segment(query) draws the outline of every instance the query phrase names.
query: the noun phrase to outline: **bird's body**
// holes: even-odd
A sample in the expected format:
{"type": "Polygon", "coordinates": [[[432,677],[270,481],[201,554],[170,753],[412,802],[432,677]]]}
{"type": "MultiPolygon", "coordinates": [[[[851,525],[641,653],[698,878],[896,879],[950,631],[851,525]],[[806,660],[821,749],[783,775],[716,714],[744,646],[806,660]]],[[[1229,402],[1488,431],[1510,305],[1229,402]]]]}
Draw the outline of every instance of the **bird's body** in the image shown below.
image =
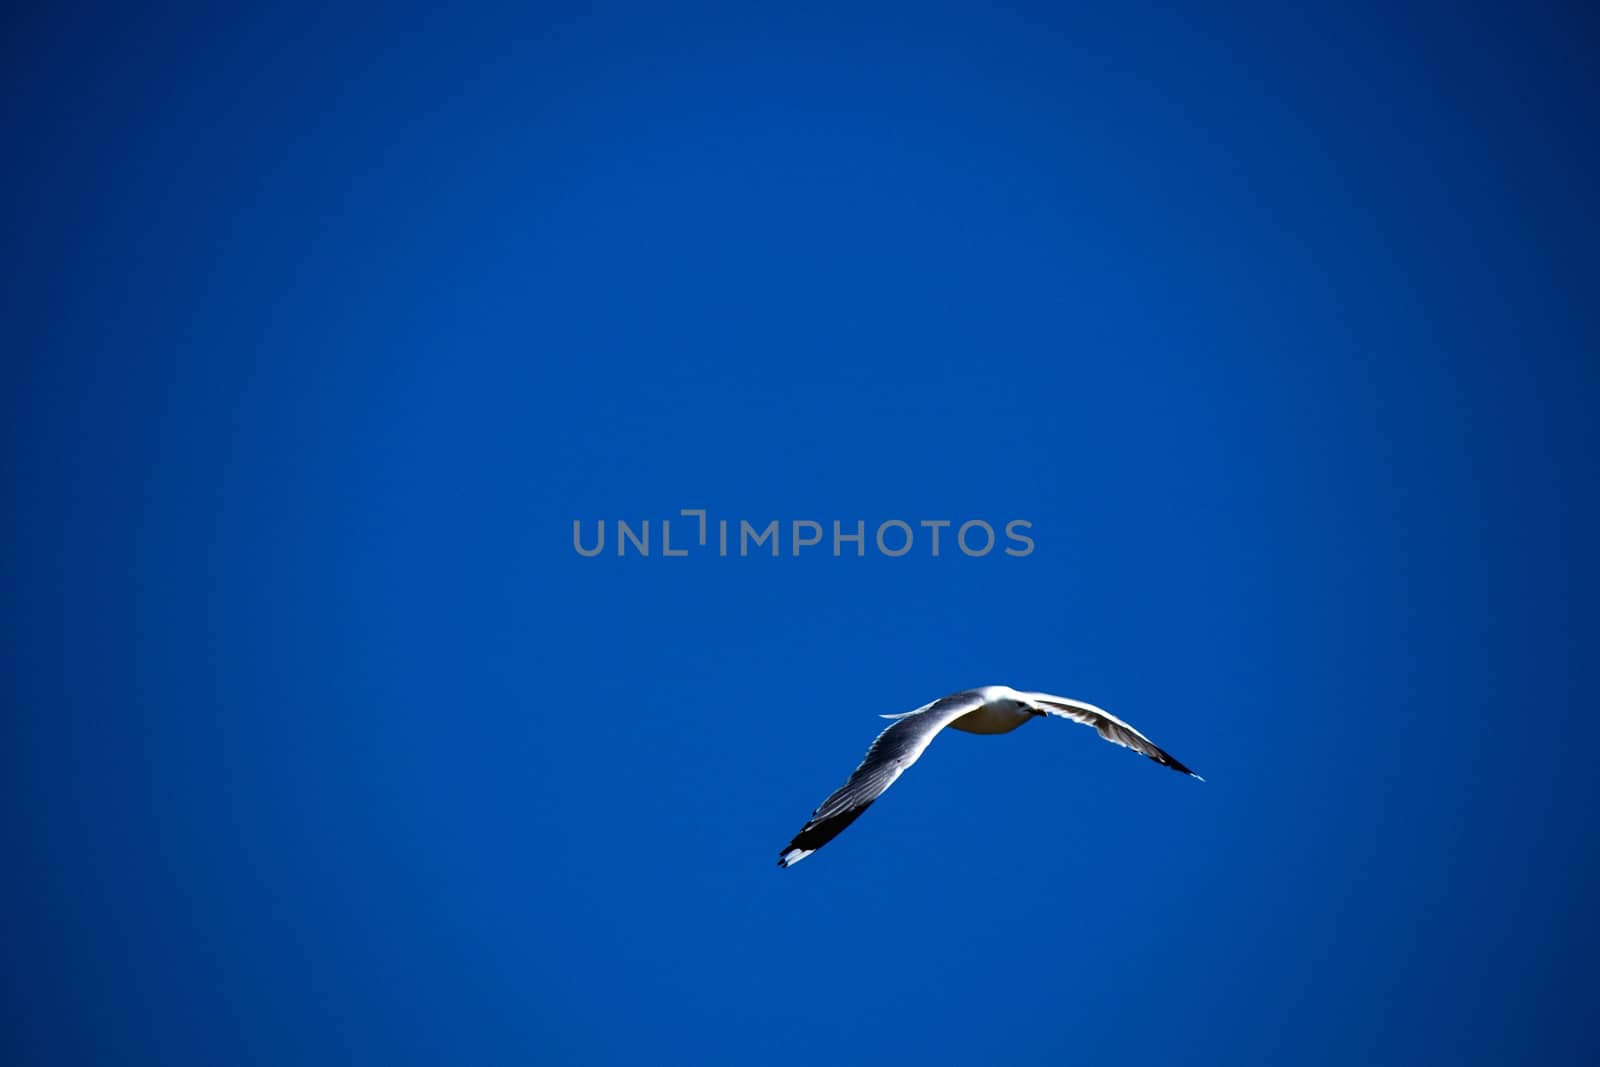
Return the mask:
{"type": "Polygon", "coordinates": [[[1020,701],[1009,697],[1002,693],[990,693],[1004,687],[986,687],[972,692],[987,694],[985,703],[948,723],[951,728],[975,734],[1002,734],[1017,729],[1037,716],[1020,701]]]}
{"type": "Polygon", "coordinates": [[[896,721],[879,735],[849,780],[825,800],[780,855],[779,866],[792,866],[834,838],[870,806],[923,753],[936,734],[946,726],[969,733],[994,734],[1009,733],[1034,718],[1052,714],[1095,727],[1101,736],[1181,772],[1200,778],[1128,724],[1093,705],[1048,694],[1017,691],[1005,686],[987,686],[955,693],[910,712],[882,717],[896,721]]]}

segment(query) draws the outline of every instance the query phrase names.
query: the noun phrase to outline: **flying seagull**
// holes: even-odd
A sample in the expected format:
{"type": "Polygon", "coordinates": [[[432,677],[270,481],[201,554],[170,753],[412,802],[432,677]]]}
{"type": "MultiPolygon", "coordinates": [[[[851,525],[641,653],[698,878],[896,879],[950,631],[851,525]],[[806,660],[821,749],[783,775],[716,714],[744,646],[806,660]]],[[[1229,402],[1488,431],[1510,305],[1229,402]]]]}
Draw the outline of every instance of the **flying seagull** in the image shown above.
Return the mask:
{"type": "Polygon", "coordinates": [[[907,713],[880,716],[895,721],[877,737],[847,782],[827,798],[780,854],[779,867],[789,867],[810,855],[846,829],[918,759],[939,731],[947,726],[975,734],[1004,734],[1039,716],[1055,715],[1094,727],[1102,737],[1182,773],[1204,780],[1124,721],[1093,705],[1048,694],[1017,691],[1005,686],[988,686],[955,693],[907,713]]]}

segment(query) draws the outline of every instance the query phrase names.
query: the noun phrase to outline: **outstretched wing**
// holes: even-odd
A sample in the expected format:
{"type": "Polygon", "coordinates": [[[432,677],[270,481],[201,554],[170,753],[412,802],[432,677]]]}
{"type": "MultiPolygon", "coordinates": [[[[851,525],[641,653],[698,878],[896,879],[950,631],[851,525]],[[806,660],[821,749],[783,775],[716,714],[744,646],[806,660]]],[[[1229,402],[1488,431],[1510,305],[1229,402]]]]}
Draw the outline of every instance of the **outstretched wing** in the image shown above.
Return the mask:
{"type": "Polygon", "coordinates": [[[1022,697],[1039,710],[1094,727],[1102,738],[1146,756],[1162,765],[1192,776],[1203,781],[1201,777],[1156,745],[1132,726],[1098,707],[1088,703],[1041,693],[1023,693],[1022,697]]]}
{"type": "Polygon", "coordinates": [[[808,856],[838,835],[866,810],[902,773],[918,759],[936,734],[949,723],[983,705],[984,699],[979,691],[966,691],[940,699],[922,709],[894,717],[895,721],[877,737],[847,782],[825,800],[780,855],[779,865],[786,868],[808,856]]]}

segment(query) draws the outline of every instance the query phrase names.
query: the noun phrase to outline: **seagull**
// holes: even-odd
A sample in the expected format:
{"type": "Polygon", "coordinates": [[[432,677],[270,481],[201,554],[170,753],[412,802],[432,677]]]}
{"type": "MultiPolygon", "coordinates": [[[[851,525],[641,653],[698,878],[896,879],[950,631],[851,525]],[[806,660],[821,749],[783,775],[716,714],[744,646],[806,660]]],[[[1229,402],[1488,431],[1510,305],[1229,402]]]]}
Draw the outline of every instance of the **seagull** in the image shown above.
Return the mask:
{"type": "Polygon", "coordinates": [[[936,734],[946,726],[976,734],[1008,733],[1034,718],[1052,714],[1094,727],[1103,738],[1145,756],[1162,765],[1205,781],[1130,725],[1093,704],[1043,693],[1023,692],[997,685],[956,692],[907,713],[879,716],[895,721],[876,738],[847,782],[827,798],[780,854],[778,866],[787,868],[811,855],[847,828],[921,756],[936,734]]]}

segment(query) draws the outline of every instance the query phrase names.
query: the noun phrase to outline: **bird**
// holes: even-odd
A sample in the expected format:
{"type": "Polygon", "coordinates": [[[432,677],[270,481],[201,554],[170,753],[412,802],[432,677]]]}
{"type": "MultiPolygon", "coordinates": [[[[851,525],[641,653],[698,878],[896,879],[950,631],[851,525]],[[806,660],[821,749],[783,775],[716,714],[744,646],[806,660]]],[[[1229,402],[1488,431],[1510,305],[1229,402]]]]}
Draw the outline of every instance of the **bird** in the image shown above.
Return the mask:
{"type": "Polygon", "coordinates": [[[947,726],[974,734],[1005,734],[1035,718],[1053,715],[1094,727],[1103,738],[1145,756],[1166,767],[1204,781],[1202,777],[1160,748],[1132,726],[1093,704],[1043,693],[1019,691],[1006,686],[992,685],[956,692],[909,712],[879,716],[894,722],[880,733],[848,780],[820,805],[781,853],[777,864],[785,869],[803,860],[835,838],[871,806],[924,752],[937,733],[947,726]]]}

